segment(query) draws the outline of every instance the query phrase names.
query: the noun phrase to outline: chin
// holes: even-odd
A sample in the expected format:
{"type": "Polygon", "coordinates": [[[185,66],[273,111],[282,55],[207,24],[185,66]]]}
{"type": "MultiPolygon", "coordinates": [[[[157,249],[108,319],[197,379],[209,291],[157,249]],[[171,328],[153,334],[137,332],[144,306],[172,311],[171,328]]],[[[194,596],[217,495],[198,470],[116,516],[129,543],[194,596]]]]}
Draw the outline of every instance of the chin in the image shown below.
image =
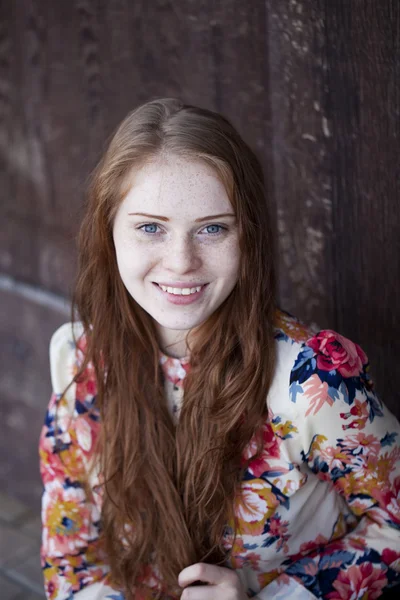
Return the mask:
{"type": "Polygon", "coordinates": [[[159,326],[165,328],[163,329],[167,329],[177,331],[187,331],[201,324],[204,321],[196,322],[198,321],[192,322],[178,323],[175,321],[171,323],[167,321],[155,319],[155,320],[159,326]]]}
{"type": "Polygon", "coordinates": [[[152,318],[156,321],[159,326],[170,330],[183,331],[187,331],[202,324],[207,318],[195,319],[191,319],[179,321],[178,319],[165,319],[165,316],[161,316],[158,319],[158,315],[151,314],[152,318]]]}

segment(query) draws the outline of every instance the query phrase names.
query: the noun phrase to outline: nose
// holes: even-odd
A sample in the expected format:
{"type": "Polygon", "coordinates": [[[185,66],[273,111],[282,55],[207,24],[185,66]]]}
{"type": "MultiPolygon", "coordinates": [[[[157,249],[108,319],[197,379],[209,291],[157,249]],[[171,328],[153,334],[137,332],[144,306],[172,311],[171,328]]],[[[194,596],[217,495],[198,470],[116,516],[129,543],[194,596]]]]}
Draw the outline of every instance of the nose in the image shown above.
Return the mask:
{"type": "Polygon", "coordinates": [[[164,268],[177,274],[183,274],[192,271],[198,270],[202,263],[199,251],[196,247],[195,242],[188,236],[176,236],[165,249],[165,253],[163,257],[164,268]]]}

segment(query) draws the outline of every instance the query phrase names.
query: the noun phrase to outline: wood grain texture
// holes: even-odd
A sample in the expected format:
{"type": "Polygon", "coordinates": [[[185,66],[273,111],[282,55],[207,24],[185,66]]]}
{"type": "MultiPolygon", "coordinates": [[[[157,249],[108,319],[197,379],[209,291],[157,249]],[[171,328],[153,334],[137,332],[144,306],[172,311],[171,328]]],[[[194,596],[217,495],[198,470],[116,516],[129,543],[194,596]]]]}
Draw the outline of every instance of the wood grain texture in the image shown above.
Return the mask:
{"type": "Polygon", "coordinates": [[[346,335],[364,346],[370,358],[378,389],[388,405],[400,415],[400,282],[400,97],[399,92],[400,70],[400,5],[396,0],[380,2],[367,0],[349,3],[342,0],[334,3],[327,2],[326,23],[329,105],[329,112],[334,135],[330,159],[333,173],[333,249],[332,278],[334,282],[336,327],[346,335]]]}
{"type": "Polygon", "coordinates": [[[50,338],[54,330],[69,319],[65,313],[43,306],[11,291],[0,290],[0,359],[1,365],[0,384],[0,489],[6,493],[12,493],[33,507],[38,506],[42,489],[38,465],[38,440],[51,392],[48,351],[50,338]]]}
{"type": "Polygon", "coordinates": [[[331,239],[332,221],[332,202],[331,197],[332,175],[329,164],[331,135],[326,109],[326,42],[324,30],[325,8],[323,3],[314,0],[281,2],[267,1],[268,11],[271,123],[273,161],[274,195],[278,220],[279,245],[280,295],[283,306],[306,321],[325,327],[333,322],[333,282],[331,277],[332,251],[331,239]]]}
{"type": "MultiPolygon", "coordinates": [[[[268,198],[279,235],[280,304],[307,322],[336,329],[362,345],[369,355],[381,397],[400,417],[400,283],[400,213],[399,209],[400,101],[400,3],[396,0],[224,0],[73,0],[64,3],[47,0],[0,1],[0,220],[7,225],[0,228],[0,273],[69,298],[76,266],[75,244],[87,178],[118,123],[137,105],[157,97],[178,96],[185,101],[224,113],[260,157],[266,173],[268,198]]],[[[0,299],[6,311],[1,331],[8,375],[0,385],[0,394],[6,421],[17,423],[22,412],[37,424],[42,421],[48,373],[47,339],[59,320],[51,311],[5,292],[0,299]],[[24,381],[19,398],[16,394],[22,374],[24,381]],[[38,342],[39,329],[45,328],[44,339],[38,342]]],[[[36,430],[28,444],[36,466],[36,430]]],[[[16,459],[22,477],[25,454],[16,459]]],[[[7,428],[7,440],[12,439],[13,429],[7,428]]]]}
{"type": "MultiPolygon", "coordinates": [[[[60,70],[60,61],[57,49],[63,38],[56,34],[53,19],[59,18],[41,2],[22,2],[13,4],[15,10],[11,13],[12,45],[8,78],[12,90],[13,100],[12,116],[9,124],[8,147],[6,151],[2,176],[7,193],[2,197],[1,214],[10,226],[3,230],[0,257],[1,270],[5,273],[31,283],[36,283],[54,291],[66,294],[70,293],[70,278],[74,264],[73,244],[69,244],[66,261],[62,263],[60,272],[60,259],[65,253],[63,249],[66,240],[72,241],[70,218],[77,203],[73,201],[76,191],[74,187],[77,177],[72,178],[64,171],[69,162],[68,150],[69,144],[64,135],[71,132],[64,121],[69,107],[74,105],[63,91],[68,88],[68,76],[63,74],[62,93],[57,93],[52,75],[60,70]],[[53,107],[57,107],[63,117],[57,124],[53,107]],[[54,239],[57,247],[54,253],[54,239]]],[[[70,170],[79,174],[82,167],[77,164],[70,170]]],[[[75,128],[75,146],[80,143],[78,137],[78,128],[75,128]]]]}

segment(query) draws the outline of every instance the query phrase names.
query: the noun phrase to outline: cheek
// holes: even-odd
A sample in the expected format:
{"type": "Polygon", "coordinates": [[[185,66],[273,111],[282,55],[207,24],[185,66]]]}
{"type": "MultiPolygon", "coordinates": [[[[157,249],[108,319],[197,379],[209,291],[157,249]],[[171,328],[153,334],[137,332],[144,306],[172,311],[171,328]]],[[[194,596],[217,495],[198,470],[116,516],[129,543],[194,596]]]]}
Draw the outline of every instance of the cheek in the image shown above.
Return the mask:
{"type": "Polygon", "coordinates": [[[130,240],[118,240],[118,244],[115,244],[118,268],[122,277],[124,278],[140,277],[145,275],[157,262],[157,253],[149,251],[149,248],[145,248],[142,244],[135,244],[130,240]]]}
{"type": "Polygon", "coordinates": [[[216,263],[219,269],[224,270],[225,276],[229,278],[238,277],[239,273],[240,261],[240,252],[238,246],[235,244],[230,244],[224,251],[220,256],[218,261],[216,263]]]}

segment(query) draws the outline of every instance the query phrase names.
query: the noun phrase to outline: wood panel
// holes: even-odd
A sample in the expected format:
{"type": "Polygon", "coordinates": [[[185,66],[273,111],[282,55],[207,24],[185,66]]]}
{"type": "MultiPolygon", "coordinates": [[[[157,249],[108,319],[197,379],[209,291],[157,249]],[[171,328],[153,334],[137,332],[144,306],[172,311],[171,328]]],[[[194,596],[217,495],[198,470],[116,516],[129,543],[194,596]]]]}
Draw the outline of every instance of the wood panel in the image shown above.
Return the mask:
{"type": "Polygon", "coordinates": [[[400,97],[399,92],[400,70],[400,5],[398,0],[341,2],[327,2],[326,21],[329,109],[333,139],[330,159],[333,175],[333,260],[331,276],[334,282],[335,325],[340,331],[363,345],[369,355],[378,390],[389,406],[400,416],[400,243],[400,97]]]}
{"type": "MultiPolygon", "coordinates": [[[[135,106],[154,97],[172,96],[222,112],[229,117],[259,156],[266,170],[268,195],[279,233],[280,304],[310,323],[339,330],[362,345],[369,354],[380,392],[389,406],[400,416],[399,327],[400,316],[399,155],[400,6],[397,0],[265,0],[216,2],[212,0],[74,0],[65,3],[46,0],[0,2],[0,220],[7,225],[0,228],[0,278],[8,275],[41,291],[69,298],[75,271],[75,239],[80,219],[85,182],[118,122],[135,106]]],[[[68,317],[19,293],[16,289],[0,292],[5,311],[0,329],[7,376],[0,381],[3,423],[0,435],[5,441],[0,450],[16,457],[0,474],[0,486],[5,480],[21,496],[23,487],[8,477],[15,467],[21,481],[36,465],[37,435],[48,393],[47,343],[52,329],[68,317]],[[19,440],[27,419],[33,423],[26,453],[19,448],[19,440]]],[[[29,481],[38,498],[38,482],[29,481]]]]}
{"type": "Polygon", "coordinates": [[[0,488],[3,493],[14,494],[32,507],[38,508],[42,489],[39,473],[38,454],[38,440],[51,392],[48,352],[50,338],[53,332],[64,322],[68,320],[68,311],[46,303],[40,303],[40,298],[33,299],[26,294],[11,290],[0,290],[0,360],[1,366],[0,389],[0,488]]]}
{"type": "Polygon", "coordinates": [[[332,258],[332,174],[330,162],[331,128],[327,114],[326,61],[325,8],[323,3],[315,0],[307,0],[300,2],[277,2],[267,0],[269,42],[268,55],[270,79],[271,125],[271,150],[273,158],[274,201],[276,206],[279,243],[280,295],[282,305],[305,321],[321,327],[333,326],[333,282],[331,274],[332,258]]]}
{"type": "Polygon", "coordinates": [[[2,113],[9,142],[4,141],[6,167],[2,175],[6,195],[2,204],[4,215],[15,226],[4,232],[0,257],[0,269],[7,274],[41,285],[54,292],[69,295],[75,263],[74,243],[86,179],[99,157],[108,137],[127,112],[142,102],[154,97],[173,96],[224,112],[242,132],[247,141],[258,150],[265,165],[265,135],[268,113],[265,61],[266,47],[266,21],[264,3],[257,3],[257,10],[251,10],[238,0],[228,3],[223,7],[211,1],[176,3],[161,1],[151,3],[140,0],[136,2],[80,0],[68,3],[37,2],[25,0],[15,4],[7,11],[4,29],[8,45],[18,48],[16,52],[5,50],[7,68],[2,71],[3,88],[11,90],[17,102],[9,101],[2,113]],[[15,228],[24,233],[17,248],[15,228]],[[49,240],[56,237],[60,245],[57,249],[49,240]]]}

